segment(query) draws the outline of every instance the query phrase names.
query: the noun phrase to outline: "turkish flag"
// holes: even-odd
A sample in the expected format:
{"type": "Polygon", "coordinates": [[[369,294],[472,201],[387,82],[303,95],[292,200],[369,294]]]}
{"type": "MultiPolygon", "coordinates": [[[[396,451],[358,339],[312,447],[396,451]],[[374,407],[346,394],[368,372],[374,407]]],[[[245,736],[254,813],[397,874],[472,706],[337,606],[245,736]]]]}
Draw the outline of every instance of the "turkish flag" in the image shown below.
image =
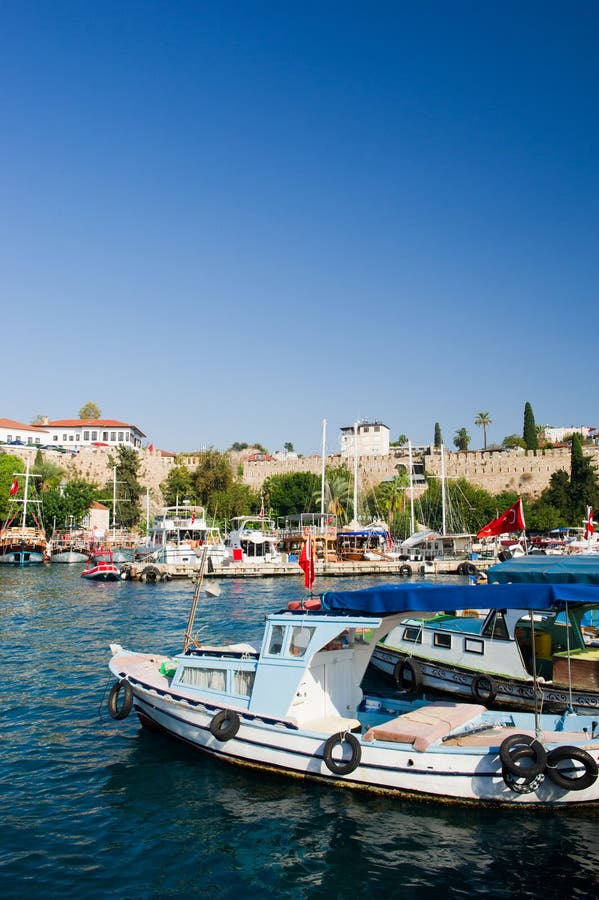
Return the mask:
{"type": "Polygon", "coordinates": [[[520,497],[517,502],[501,515],[484,526],[477,534],[477,538],[499,535],[505,533],[525,530],[525,525],[522,507],[522,502],[520,497]]]}
{"type": "Polygon", "coordinates": [[[9,496],[13,496],[18,492],[19,488],[19,484],[16,478],[13,481],[9,491],[9,496]]]}
{"type": "Polygon", "coordinates": [[[587,514],[587,519],[585,523],[585,528],[584,537],[586,540],[590,540],[594,532],[593,510],[592,507],[588,507],[587,514]]]}
{"type": "Polygon", "coordinates": [[[311,590],[313,585],[315,576],[314,561],[312,550],[311,536],[309,534],[300,553],[299,564],[304,572],[304,584],[307,589],[311,590]]]}
{"type": "Polygon", "coordinates": [[[191,524],[193,524],[195,522],[196,516],[196,508],[194,507],[191,520],[191,524]]]}

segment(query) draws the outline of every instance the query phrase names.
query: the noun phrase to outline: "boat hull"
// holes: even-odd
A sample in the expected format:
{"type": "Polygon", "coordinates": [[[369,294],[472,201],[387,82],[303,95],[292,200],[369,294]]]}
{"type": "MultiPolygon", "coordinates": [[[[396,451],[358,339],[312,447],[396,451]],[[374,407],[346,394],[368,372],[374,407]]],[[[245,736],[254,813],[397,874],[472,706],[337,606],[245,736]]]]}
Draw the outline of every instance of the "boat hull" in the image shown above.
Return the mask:
{"type": "MultiPolygon", "coordinates": [[[[505,734],[489,739],[482,745],[451,746],[441,743],[420,752],[410,743],[371,738],[367,721],[358,734],[339,733],[339,743],[354,747],[358,762],[345,773],[332,767],[329,745],[337,731],[319,731],[299,728],[289,719],[274,720],[245,709],[235,709],[239,728],[227,740],[214,735],[215,716],[223,709],[206,699],[171,690],[168,678],[155,674],[161,658],[146,656],[148,679],[140,678],[140,653],[129,667],[127,655],[113,657],[110,666],[117,679],[127,679],[132,689],[132,706],[144,726],[160,730],[196,749],[228,762],[343,786],[434,801],[498,806],[555,807],[599,803],[599,784],[597,780],[587,789],[567,791],[543,775],[529,793],[518,793],[508,787],[504,779],[498,747],[505,734]],[[128,668],[136,673],[128,676],[128,668]]],[[[586,745],[595,760],[599,752],[599,741],[586,745]]],[[[344,767],[343,753],[336,766],[344,767]]],[[[561,742],[567,743],[567,732],[561,742]]]]}
{"type": "Polygon", "coordinates": [[[40,550],[21,548],[15,548],[3,551],[0,555],[0,564],[24,565],[43,564],[45,560],[45,553],[40,550]]]}

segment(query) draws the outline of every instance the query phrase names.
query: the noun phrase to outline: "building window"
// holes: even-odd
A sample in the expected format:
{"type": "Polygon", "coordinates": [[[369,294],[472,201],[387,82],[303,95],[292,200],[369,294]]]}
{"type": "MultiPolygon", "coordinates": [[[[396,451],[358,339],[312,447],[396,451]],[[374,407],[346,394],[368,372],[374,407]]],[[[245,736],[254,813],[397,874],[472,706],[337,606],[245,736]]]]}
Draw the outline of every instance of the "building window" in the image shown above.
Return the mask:
{"type": "Polygon", "coordinates": [[[69,435],[69,441],[74,441],[74,435],[70,434],[72,435],[69,435]]]}
{"type": "Polygon", "coordinates": [[[116,432],[111,432],[110,435],[110,440],[113,442],[117,441],[116,440],[116,432]]]}
{"type": "Polygon", "coordinates": [[[56,434],[52,436],[52,440],[55,442],[59,441],[58,440],[58,435],[56,434]]]}
{"type": "Polygon", "coordinates": [[[63,442],[66,442],[68,439],[68,435],[65,433],[63,433],[63,438],[62,436],[63,442]]]}
{"type": "Polygon", "coordinates": [[[88,431],[84,431],[83,434],[83,440],[85,441],[89,441],[90,437],[90,432],[88,431]]]}
{"type": "Polygon", "coordinates": [[[27,442],[30,446],[33,442],[33,441],[30,435],[29,437],[28,435],[27,442]]]}
{"type": "Polygon", "coordinates": [[[98,432],[96,431],[92,431],[91,434],[91,440],[93,441],[97,441],[98,432]]]}
{"type": "Polygon", "coordinates": [[[102,432],[102,440],[103,442],[107,442],[108,440],[108,433],[109,432],[106,431],[102,432]]]}
{"type": "Polygon", "coordinates": [[[14,437],[10,434],[8,434],[7,437],[7,442],[12,442],[13,438],[14,437]]]}
{"type": "Polygon", "coordinates": [[[118,431],[118,439],[119,443],[122,443],[124,439],[124,432],[120,431],[119,433],[118,431]]]}

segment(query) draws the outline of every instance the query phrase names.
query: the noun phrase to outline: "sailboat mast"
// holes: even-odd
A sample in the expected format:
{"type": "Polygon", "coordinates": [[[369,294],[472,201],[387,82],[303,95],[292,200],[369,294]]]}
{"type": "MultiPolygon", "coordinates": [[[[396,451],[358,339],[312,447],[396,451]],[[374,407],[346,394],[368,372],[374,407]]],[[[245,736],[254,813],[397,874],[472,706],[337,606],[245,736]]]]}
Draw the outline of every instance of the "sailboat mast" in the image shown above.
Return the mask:
{"type": "Polygon", "coordinates": [[[358,523],[357,510],[357,499],[358,477],[358,425],[357,421],[354,425],[354,473],[353,496],[353,502],[354,524],[356,527],[358,523]]]}
{"type": "Polygon", "coordinates": [[[321,473],[321,526],[324,532],[325,496],[325,471],[326,449],[326,429],[327,421],[325,417],[322,422],[322,450],[321,473]]]}
{"type": "Polygon", "coordinates": [[[415,533],[414,508],[414,497],[413,474],[413,469],[412,448],[411,441],[408,441],[409,467],[410,491],[410,533],[411,535],[415,533]]]}
{"type": "Polygon", "coordinates": [[[117,473],[117,468],[115,465],[113,468],[113,510],[112,519],[113,543],[115,539],[116,527],[116,493],[117,479],[116,481],[117,473]]]}
{"type": "Polygon", "coordinates": [[[446,510],[445,487],[445,470],[444,447],[442,443],[440,448],[441,454],[441,488],[442,510],[442,535],[446,536],[446,510]]]}
{"type": "Polygon", "coordinates": [[[28,499],[28,486],[29,482],[30,462],[28,457],[26,462],[25,481],[24,493],[23,506],[23,511],[22,528],[24,529],[26,526],[26,519],[28,499]]]}

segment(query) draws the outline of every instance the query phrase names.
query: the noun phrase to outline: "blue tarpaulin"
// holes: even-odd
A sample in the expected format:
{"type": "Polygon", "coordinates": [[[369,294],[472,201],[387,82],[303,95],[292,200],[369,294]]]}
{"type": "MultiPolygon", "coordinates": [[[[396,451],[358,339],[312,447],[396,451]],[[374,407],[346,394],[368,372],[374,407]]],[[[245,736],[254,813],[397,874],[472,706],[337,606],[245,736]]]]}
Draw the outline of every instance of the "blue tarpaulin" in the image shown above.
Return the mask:
{"type": "Polygon", "coordinates": [[[353,591],[326,591],[320,596],[323,609],[374,614],[387,614],[403,612],[437,612],[466,609],[545,609],[568,602],[599,604],[599,586],[584,584],[513,584],[465,585],[435,585],[427,583],[386,585],[353,591]]]}
{"type": "Polygon", "coordinates": [[[599,585],[599,554],[581,554],[572,556],[537,556],[533,555],[514,558],[489,568],[487,572],[489,582],[501,584],[509,583],[553,583],[590,584],[599,585]]]}

